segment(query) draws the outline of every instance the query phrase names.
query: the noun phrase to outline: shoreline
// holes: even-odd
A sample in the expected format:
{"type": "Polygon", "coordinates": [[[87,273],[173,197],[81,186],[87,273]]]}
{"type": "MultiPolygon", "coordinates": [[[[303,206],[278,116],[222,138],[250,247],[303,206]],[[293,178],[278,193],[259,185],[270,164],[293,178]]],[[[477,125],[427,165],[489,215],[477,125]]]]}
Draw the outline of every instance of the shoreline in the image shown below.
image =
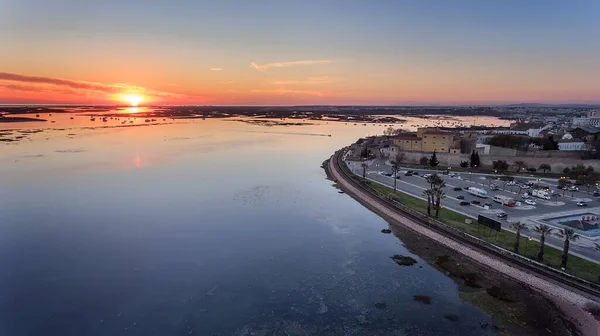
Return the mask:
{"type": "MultiPolygon", "coordinates": [[[[524,281],[522,277],[515,277],[515,271],[523,273],[522,271],[512,268],[510,272],[502,272],[497,269],[498,263],[486,262],[485,258],[473,258],[477,254],[464,252],[470,249],[445,241],[427,233],[430,229],[409,225],[410,220],[402,220],[370,203],[362,192],[349,185],[335,173],[329,158],[324,164],[328,178],[358,202],[387,221],[395,235],[400,238],[407,248],[450,277],[457,283],[462,298],[489,313],[506,333],[501,335],[549,335],[548,330],[553,335],[571,335],[600,336],[600,323],[579,305],[574,303],[575,299],[565,295],[553,295],[524,281]],[[491,296],[496,295],[497,299],[491,296]]],[[[538,286],[544,283],[544,279],[536,279],[538,286]]],[[[507,270],[512,267],[506,265],[507,270]]]]}

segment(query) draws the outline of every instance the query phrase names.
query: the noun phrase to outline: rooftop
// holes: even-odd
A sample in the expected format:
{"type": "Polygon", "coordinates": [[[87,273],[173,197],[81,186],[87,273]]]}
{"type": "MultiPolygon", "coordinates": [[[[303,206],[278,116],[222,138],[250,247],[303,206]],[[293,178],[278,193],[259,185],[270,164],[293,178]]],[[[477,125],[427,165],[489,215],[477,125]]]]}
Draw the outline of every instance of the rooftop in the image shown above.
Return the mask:
{"type": "Polygon", "coordinates": [[[578,129],[579,129],[591,134],[595,134],[600,133],[600,130],[592,126],[578,126],[573,128],[569,131],[572,131],[578,129]]]}
{"type": "Polygon", "coordinates": [[[530,129],[535,129],[542,128],[546,125],[543,123],[519,123],[510,128],[512,129],[510,130],[521,131],[526,131],[530,129]]]}

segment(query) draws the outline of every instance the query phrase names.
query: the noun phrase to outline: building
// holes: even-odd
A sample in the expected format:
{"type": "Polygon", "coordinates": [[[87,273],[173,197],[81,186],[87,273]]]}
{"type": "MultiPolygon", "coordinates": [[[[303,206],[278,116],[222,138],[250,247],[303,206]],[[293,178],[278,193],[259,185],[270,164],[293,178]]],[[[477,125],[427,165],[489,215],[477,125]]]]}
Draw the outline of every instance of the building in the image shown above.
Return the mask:
{"type": "Polygon", "coordinates": [[[593,110],[587,112],[587,116],[585,117],[577,117],[572,119],[572,126],[585,126],[600,127],[600,110],[593,110]]]}
{"type": "Polygon", "coordinates": [[[600,130],[594,127],[590,126],[579,126],[568,130],[568,134],[570,134],[571,135],[573,139],[585,139],[589,141],[599,140],[598,139],[598,138],[600,134],[600,130]]]}
{"type": "Polygon", "coordinates": [[[511,129],[501,129],[495,130],[491,133],[498,134],[521,135],[525,135],[531,137],[537,137],[540,132],[550,127],[551,125],[540,123],[518,123],[511,125],[511,129]]]}
{"type": "Polygon", "coordinates": [[[422,152],[433,152],[448,153],[454,145],[454,135],[451,133],[443,132],[438,129],[433,128],[419,128],[417,131],[417,137],[422,138],[422,152]]]}
{"type": "Polygon", "coordinates": [[[422,152],[422,138],[418,137],[417,134],[411,133],[402,134],[398,135],[393,138],[393,143],[395,147],[397,147],[398,151],[403,152],[401,151],[412,152],[422,152]]]}
{"type": "Polygon", "coordinates": [[[567,140],[562,140],[558,141],[559,150],[562,151],[579,151],[584,150],[584,145],[585,145],[584,141],[576,139],[569,139],[567,140]]]}

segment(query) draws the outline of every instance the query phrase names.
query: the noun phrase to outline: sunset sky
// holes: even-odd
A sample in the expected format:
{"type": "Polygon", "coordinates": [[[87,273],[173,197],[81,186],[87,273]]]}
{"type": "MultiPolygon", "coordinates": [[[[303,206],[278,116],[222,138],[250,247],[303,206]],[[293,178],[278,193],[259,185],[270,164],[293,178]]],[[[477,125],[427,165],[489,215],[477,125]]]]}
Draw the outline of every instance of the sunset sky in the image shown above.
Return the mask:
{"type": "Polygon", "coordinates": [[[600,0],[511,0],[493,1],[471,0],[267,0],[104,0],[100,1],[50,0],[0,0],[0,103],[66,103],[113,104],[124,103],[124,95],[144,97],[142,104],[430,104],[474,104],[530,102],[571,102],[600,103],[600,0]]]}

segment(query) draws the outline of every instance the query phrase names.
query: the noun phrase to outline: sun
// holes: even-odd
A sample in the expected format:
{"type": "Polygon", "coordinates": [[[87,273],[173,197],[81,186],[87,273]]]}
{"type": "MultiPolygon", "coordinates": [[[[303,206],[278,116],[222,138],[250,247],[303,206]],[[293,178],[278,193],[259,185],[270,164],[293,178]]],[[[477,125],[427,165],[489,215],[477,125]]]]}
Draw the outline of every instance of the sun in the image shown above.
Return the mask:
{"type": "Polygon", "coordinates": [[[142,102],[144,101],[144,97],[138,94],[123,94],[121,98],[132,106],[137,106],[142,102]]]}

